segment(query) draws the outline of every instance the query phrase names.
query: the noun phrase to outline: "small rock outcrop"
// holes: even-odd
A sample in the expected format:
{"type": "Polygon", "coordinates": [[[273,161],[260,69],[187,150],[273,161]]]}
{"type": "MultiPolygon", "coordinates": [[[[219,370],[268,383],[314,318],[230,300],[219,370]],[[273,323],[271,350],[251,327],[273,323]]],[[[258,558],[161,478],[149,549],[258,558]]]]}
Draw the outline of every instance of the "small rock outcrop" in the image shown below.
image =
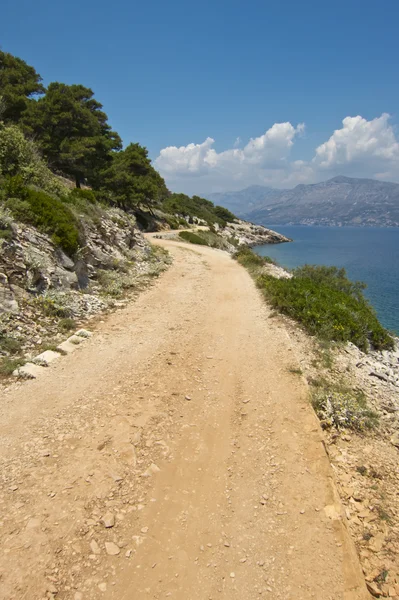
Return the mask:
{"type": "Polygon", "coordinates": [[[227,224],[227,225],[223,230],[219,231],[219,234],[226,238],[233,237],[239,240],[240,245],[245,245],[249,247],[265,244],[273,244],[293,241],[291,239],[279,233],[260,225],[256,225],[247,221],[237,220],[236,222],[227,224]]]}

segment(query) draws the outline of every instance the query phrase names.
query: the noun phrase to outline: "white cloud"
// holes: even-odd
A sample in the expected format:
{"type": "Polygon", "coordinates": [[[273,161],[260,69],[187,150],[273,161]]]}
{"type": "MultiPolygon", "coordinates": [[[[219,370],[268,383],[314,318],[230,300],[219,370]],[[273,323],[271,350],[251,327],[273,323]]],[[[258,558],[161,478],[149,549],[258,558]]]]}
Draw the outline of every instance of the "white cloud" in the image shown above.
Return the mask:
{"type": "Polygon", "coordinates": [[[347,117],[342,121],[343,127],[335,131],[328,141],[318,147],[313,162],[321,168],[332,168],[353,163],[362,162],[369,166],[380,163],[382,167],[392,161],[397,163],[399,159],[399,144],[396,139],[394,131],[389,122],[390,115],[384,113],[379,117],[369,121],[360,116],[347,117]]]}
{"type": "Polygon", "coordinates": [[[155,162],[156,166],[165,174],[170,173],[190,174],[205,171],[208,166],[208,155],[214,142],[212,138],[208,137],[203,143],[199,144],[190,143],[186,146],[177,147],[173,146],[165,148],[161,151],[159,156],[155,162]]]}
{"type": "Polygon", "coordinates": [[[289,123],[275,124],[260,137],[252,138],[242,150],[236,147],[241,139],[237,138],[234,148],[218,153],[213,149],[214,141],[210,136],[201,144],[190,144],[181,147],[171,146],[163,149],[155,162],[156,167],[164,173],[171,173],[184,175],[206,173],[215,169],[234,172],[236,168],[241,170],[251,164],[267,167],[269,163],[273,165],[286,159],[293,144],[293,138],[304,130],[304,125],[300,124],[295,128],[289,123]]]}
{"type": "Polygon", "coordinates": [[[166,179],[167,183],[174,189],[195,193],[241,188],[253,184],[261,184],[279,187],[292,187],[299,183],[309,183],[326,179],[337,174],[399,180],[399,145],[393,128],[389,122],[389,115],[385,113],[378,117],[369,121],[360,116],[346,117],[342,122],[342,128],[336,130],[327,141],[316,148],[312,161],[290,160],[290,153],[296,138],[304,132],[304,124],[299,124],[295,127],[289,122],[275,124],[262,135],[251,139],[243,148],[239,148],[241,141],[238,137],[232,148],[218,153],[214,148],[215,141],[210,137],[200,144],[191,143],[182,147],[171,146],[163,149],[155,162],[156,167],[166,179]]]}

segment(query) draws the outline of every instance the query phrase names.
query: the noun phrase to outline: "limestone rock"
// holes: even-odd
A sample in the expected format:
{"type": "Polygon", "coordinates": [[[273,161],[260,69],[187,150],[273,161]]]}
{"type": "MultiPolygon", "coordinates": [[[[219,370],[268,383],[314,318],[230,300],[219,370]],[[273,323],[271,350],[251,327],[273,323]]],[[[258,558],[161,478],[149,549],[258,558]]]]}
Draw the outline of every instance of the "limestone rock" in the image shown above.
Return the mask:
{"type": "Polygon", "coordinates": [[[399,448],[399,432],[396,432],[390,439],[391,442],[394,446],[399,448]]]}
{"type": "Polygon", "coordinates": [[[118,555],[120,552],[120,548],[113,542],[105,542],[105,548],[108,555],[113,556],[118,555]]]}
{"type": "Polygon", "coordinates": [[[18,377],[24,379],[34,379],[45,371],[44,367],[29,362],[24,365],[20,367],[13,372],[13,376],[18,377]]]}
{"type": "Polygon", "coordinates": [[[107,512],[102,518],[102,522],[106,528],[112,528],[115,524],[115,517],[113,513],[109,512],[107,512]]]}
{"type": "Polygon", "coordinates": [[[101,551],[100,547],[96,541],[95,540],[91,540],[90,545],[91,550],[93,554],[98,555],[102,552],[101,551]]]}
{"type": "Polygon", "coordinates": [[[160,471],[160,469],[156,464],[152,463],[148,469],[144,472],[142,476],[145,477],[150,477],[160,471]]]}
{"type": "Polygon", "coordinates": [[[55,360],[59,358],[60,358],[61,354],[60,353],[49,350],[46,351],[38,355],[34,358],[32,362],[39,365],[40,366],[47,366],[55,360]]]}
{"type": "Polygon", "coordinates": [[[80,329],[73,335],[78,336],[84,338],[88,338],[92,336],[92,333],[86,329],[80,329]]]}

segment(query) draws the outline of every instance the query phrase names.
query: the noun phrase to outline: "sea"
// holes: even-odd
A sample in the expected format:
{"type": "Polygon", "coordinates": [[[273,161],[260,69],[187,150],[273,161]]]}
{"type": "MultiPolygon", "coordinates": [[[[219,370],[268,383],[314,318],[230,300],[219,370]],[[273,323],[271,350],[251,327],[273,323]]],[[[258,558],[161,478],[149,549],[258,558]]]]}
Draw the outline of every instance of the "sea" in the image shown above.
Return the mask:
{"type": "Polygon", "coordinates": [[[308,226],[284,226],[267,224],[267,227],[293,239],[293,243],[269,244],[255,247],[254,251],[261,255],[267,255],[274,259],[282,266],[291,269],[305,264],[332,265],[345,268],[350,279],[362,281],[368,285],[364,293],[374,307],[381,322],[385,327],[399,336],[399,228],[324,227],[308,226]]]}

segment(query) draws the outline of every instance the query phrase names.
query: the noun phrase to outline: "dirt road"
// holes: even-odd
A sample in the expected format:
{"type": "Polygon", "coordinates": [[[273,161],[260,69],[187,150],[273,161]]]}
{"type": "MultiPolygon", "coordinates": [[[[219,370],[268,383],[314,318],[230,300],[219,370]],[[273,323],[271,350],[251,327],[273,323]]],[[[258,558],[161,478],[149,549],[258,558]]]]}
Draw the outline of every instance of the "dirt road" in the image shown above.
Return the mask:
{"type": "Polygon", "coordinates": [[[138,600],[169,598],[181,600],[246,600],[260,598],[292,600],[362,600],[368,597],[334,492],[331,469],[322,445],[319,427],[306,399],[307,390],[300,376],[289,371],[297,365],[293,345],[284,329],[270,315],[247,272],[223,252],[201,247],[193,248],[165,240],[155,240],[172,251],[174,264],[149,291],[98,325],[91,340],[47,369],[39,379],[11,386],[2,395],[0,408],[1,496],[0,597],[5,599],[138,600]]]}

